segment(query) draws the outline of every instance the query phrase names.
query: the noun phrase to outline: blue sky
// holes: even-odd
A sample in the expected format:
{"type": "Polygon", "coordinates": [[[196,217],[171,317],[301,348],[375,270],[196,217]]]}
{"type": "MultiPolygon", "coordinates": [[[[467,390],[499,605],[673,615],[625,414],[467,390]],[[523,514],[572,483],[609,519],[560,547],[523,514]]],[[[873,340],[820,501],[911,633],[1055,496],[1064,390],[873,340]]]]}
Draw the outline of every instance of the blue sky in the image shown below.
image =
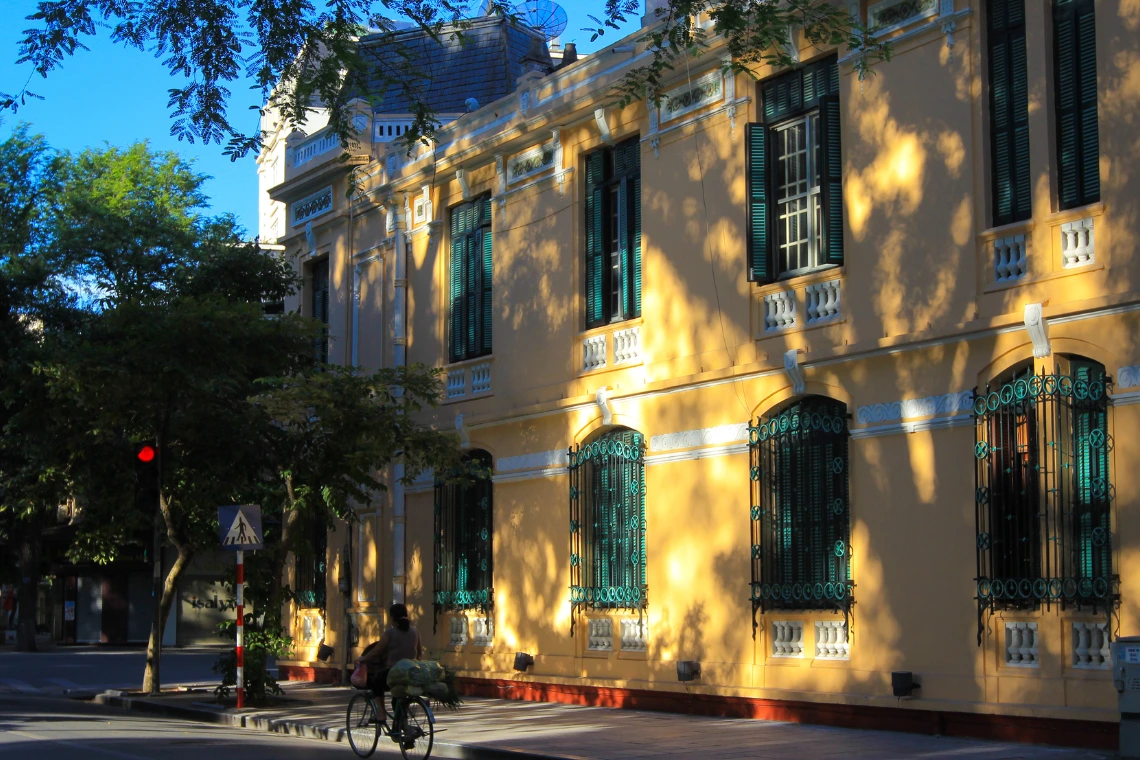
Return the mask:
{"type": "MultiPolygon", "coordinates": [[[[233,212],[251,234],[256,234],[256,166],[252,156],[231,163],[220,145],[180,142],[171,136],[167,90],[177,84],[155,56],[113,44],[104,35],[89,42],[90,52],[80,51],[45,80],[34,76],[28,87],[46,100],[30,100],[16,114],[1,112],[0,139],[7,136],[15,123],[27,122],[55,148],[73,151],[110,144],[120,146],[147,139],[154,148],[175,151],[193,162],[198,171],[211,177],[204,186],[216,213],[233,212]]],[[[30,66],[15,64],[22,30],[31,25],[23,19],[36,9],[33,0],[3,0],[0,15],[0,92],[16,93],[32,74],[30,66]]],[[[580,30],[589,23],[588,14],[601,14],[605,0],[563,1],[570,21],[561,40],[576,42],[580,53],[588,52],[621,36],[612,30],[596,43],[590,43],[590,32],[580,30]]],[[[230,106],[231,121],[251,131],[257,127],[257,113],[246,108],[260,103],[259,93],[248,89],[249,83],[235,83],[230,106]]]]}

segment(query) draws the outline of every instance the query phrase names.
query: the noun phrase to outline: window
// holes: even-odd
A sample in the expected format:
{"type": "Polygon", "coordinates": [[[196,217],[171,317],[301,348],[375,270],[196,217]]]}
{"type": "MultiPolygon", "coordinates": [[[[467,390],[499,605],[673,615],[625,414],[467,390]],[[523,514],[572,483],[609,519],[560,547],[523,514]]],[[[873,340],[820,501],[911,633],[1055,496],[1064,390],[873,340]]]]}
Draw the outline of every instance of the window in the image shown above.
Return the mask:
{"type": "Polygon", "coordinates": [[[1055,67],[1054,78],[1058,159],[1058,188],[1060,209],[1067,209],[1097,202],[1100,198],[1096,60],[1095,37],[1095,12],[1093,0],[1053,0],[1054,58],[1055,67]]]}
{"type": "Polygon", "coordinates": [[[318,516],[299,518],[308,522],[307,528],[301,531],[303,539],[295,542],[294,557],[294,595],[299,608],[324,608],[326,604],[326,575],[327,527],[323,519],[318,516]]]}
{"type": "Polygon", "coordinates": [[[987,5],[988,60],[990,99],[991,174],[993,201],[992,214],[994,227],[1028,219],[1031,215],[1027,78],[1026,59],[1026,36],[1024,0],[990,0],[987,5]]]}
{"type": "Polygon", "coordinates": [[[853,602],[849,557],[848,444],[847,410],[845,404],[823,397],[807,397],[783,410],[758,419],[749,431],[751,498],[752,573],[751,594],[754,612],[781,609],[822,609],[847,611],[853,602]]]}
{"type": "Polygon", "coordinates": [[[313,263],[311,270],[312,289],[311,294],[311,314],[313,318],[325,325],[317,339],[316,352],[318,361],[322,363],[328,363],[328,353],[329,331],[327,326],[329,321],[329,260],[325,258],[313,263]]]}
{"type": "Polygon", "coordinates": [[[640,140],[634,137],[615,146],[598,150],[586,156],[586,327],[590,328],[641,316],[642,267],[641,260],[641,207],[640,140]]]}
{"type": "Polygon", "coordinates": [[[1118,597],[1118,578],[1112,574],[1110,510],[1112,494],[1110,474],[1109,382],[1102,365],[1079,357],[1058,357],[1055,374],[1035,373],[1031,365],[1020,366],[994,382],[975,400],[976,442],[977,599],[979,608],[979,644],[986,610],[1032,608],[1045,604],[1109,608],[1118,597]]]}
{"type": "Polygon", "coordinates": [[[627,429],[616,429],[569,452],[570,469],[571,603],[575,609],[643,609],[647,607],[644,437],[640,433],[627,429]]]}
{"type": "Polygon", "coordinates": [[[761,83],[764,123],[748,125],[746,133],[748,199],[748,252],[749,280],[761,283],[843,263],[842,159],[840,129],[839,78],[837,61],[830,58],[761,83]]]}
{"type": "Polygon", "coordinates": [[[488,612],[493,604],[492,568],[493,492],[491,477],[492,457],[485,451],[475,451],[465,458],[465,480],[452,483],[438,482],[435,487],[435,546],[434,605],[436,614],[449,610],[479,609],[488,612]]]}
{"type": "Polygon", "coordinates": [[[492,352],[492,275],[493,271],[491,217],[491,198],[489,194],[470,202],[451,208],[450,312],[449,361],[455,362],[487,355],[492,352]]]}

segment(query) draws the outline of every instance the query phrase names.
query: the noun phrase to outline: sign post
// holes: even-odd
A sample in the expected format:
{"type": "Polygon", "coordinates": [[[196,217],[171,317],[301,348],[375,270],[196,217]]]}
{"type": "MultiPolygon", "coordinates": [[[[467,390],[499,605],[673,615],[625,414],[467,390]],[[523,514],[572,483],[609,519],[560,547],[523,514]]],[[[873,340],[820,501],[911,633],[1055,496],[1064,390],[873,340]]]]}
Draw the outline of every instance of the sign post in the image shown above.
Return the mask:
{"type": "Polygon", "coordinates": [[[236,685],[237,705],[239,709],[244,707],[244,550],[263,549],[260,509],[258,505],[235,505],[218,507],[220,536],[222,548],[236,551],[236,685]]]}

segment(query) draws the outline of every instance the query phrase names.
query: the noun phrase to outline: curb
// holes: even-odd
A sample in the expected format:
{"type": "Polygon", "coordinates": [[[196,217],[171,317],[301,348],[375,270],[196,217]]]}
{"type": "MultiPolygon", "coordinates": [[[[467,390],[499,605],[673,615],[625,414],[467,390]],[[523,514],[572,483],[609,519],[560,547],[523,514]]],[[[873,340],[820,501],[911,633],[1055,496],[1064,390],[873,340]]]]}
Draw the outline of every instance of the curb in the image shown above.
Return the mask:
{"type": "MultiPolygon", "coordinates": [[[[96,704],[121,710],[245,729],[334,742],[346,742],[346,729],[317,726],[289,719],[268,719],[253,713],[232,713],[205,703],[194,703],[190,706],[164,704],[147,699],[127,697],[115,692],[97,694],[92,701],[96,704]]],[[[583,757],[572,755],[539,753],[521,749],[445,742],[436,740],[431,755],[456,760],[589,760],[583,757]]],[[[378,744],[378,753],[384,745],[378,744]]]]}

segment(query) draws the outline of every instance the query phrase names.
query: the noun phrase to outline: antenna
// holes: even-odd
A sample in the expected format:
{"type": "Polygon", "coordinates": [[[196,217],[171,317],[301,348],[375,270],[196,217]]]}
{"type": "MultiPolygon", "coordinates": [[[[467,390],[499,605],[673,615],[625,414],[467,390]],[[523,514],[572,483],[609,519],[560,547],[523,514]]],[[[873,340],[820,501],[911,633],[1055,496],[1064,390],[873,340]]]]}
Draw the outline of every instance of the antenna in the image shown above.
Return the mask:
{"type": "Polygon", "coordinates": [[[567,27],[568,19],[565,10],[553,0],[527,0],[512,7],[511,12],[519,18],[522,23],[542,33],[548,42],[560,36],[567,27]]]}

